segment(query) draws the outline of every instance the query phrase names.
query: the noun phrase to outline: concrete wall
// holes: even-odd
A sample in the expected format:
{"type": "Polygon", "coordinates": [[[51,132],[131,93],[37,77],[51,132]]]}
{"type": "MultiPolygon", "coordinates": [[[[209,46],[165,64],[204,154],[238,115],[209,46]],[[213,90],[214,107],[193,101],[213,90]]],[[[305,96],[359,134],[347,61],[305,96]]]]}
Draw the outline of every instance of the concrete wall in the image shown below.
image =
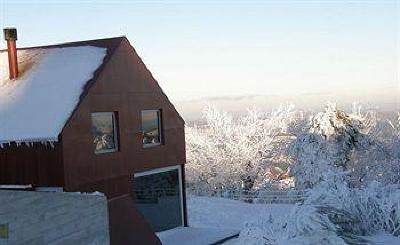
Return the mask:
{"type": "Polygon", "coordinates": [[[38,244],[59,245],[64,244],[83,245],[94,244],[98,245],[103,244],[109,244],[109,233],[108,220],[107,201],[105,197],[96,195],[68,193],[44,192],[14,191],[10,191],[0,190],[0,245],[10,245],[27,244],[34,245],[38,244]]]}

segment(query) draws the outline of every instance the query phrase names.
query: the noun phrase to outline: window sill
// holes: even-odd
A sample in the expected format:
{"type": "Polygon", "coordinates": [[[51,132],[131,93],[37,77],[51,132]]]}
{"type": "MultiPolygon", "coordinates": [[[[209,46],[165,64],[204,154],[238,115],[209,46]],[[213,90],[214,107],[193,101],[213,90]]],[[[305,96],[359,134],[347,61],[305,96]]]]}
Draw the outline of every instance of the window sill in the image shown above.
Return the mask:
{"type": "Polygon", "coordinates": [[[110,150],[104,150],[95,152],[94,151],[95,155],[100,155],[110,153],[118,152],[118,150],[117,149],[114,149],[110,150]]]}
{"type": "Polygon", "coordinates": [[[163,145],[160,143],[153,143],[151,144],[143,144],[143,148],[151,148],[163,145]]]}

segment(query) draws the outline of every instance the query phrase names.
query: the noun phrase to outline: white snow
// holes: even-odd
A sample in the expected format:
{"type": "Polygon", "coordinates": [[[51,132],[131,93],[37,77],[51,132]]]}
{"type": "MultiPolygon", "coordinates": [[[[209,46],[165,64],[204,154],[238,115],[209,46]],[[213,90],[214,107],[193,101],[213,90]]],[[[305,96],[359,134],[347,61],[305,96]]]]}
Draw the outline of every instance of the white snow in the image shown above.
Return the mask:
{"type": "Polygon", "coordinates": [[[0,185],[0,189],[28,189],[32,188],[32,185],[28,184],[30,185],[0,185]]]}
{"type": "Polygon", "coordinates": [[[276,204],[267,205],[263,204],[251,204],[223,198],[190,196],[188,198],[188,206],[189,230],[175,230],[163,232],[158,236],[164,244],[212,244],[222,239],[230,237],[239,234],[239,232],[245,225],[247,221],[258,219],[260,215],[272,216],[277,218],[289,212],[293,205],[285,204],[278,205],[276,204]]]}
{"type": "MultiPolygon", "coordinates": [[[[169,241],[165,244],[190,244],[184,242],[188,240],[193,242],[192,244],[212,244],[203,239],[211,239],[217,234],[223,234],[222,231],[229,231],[242,230],[245,226],[249,233],[247,239],[238,239],[234,238],[227,241],[223,244],[238,245],[247,244],[274,244],[279,245],[302,244],[320,244],[312,239],[324,239],[324,237],[315,236],[307,237],[300,236],[289,239],[278,231],[271,228],[271,237],[265,237],[266,233],[262,230],[257,228],[252,221],[259,224],[271,222],[274,220],[285,220],[287,214],[291,213],[295,206],[288,204],[250,204],[222,198],[190,196],[188,200],[188,209],[189,225],[193,227],[201,227],[205,230],[191,231],[187,231],[187,234],[180,236],[179,232],[173,230],[169,233],[164,234],[160,237],[162,241],[169,241]]],[[[382,245],[394,245],[400,244],[400,237],[396,237],[386,233],[379,233],[374,235],[362,237],[364,239],[371,242],[371,244],[382,245]]],[[[334,237],[330,237],[331,244],[335,244],[334,237]]],[[[338,239],[337,244],[343,244],[338,239]]]]}
{"type": "Polygon", "coordinates": [[[67,192],[70,194],[80,195],[84,195],[99,196],[105,196],[105,194],[101,192],[97,191],[93,192],[67,192]]]}
{"type": "Polygon", "coordinates": [[[206,228],[179,227],[178,228],[156,233],[160,239],[163,245],[198,245],[213,244],[227,238],[238,235],[237,231],[228,230],[224,229],[206,228]]]}
{"type": "Polygon", "coordinates": [[[187,200],[188,209],[189,227],[179,228],[157,233],[163,244],[178,244],[180,245],[191,244],[195,245],[212,244],[223,239],[237,235],[244,226],[247,221],[258,219],[260,215],[272,216],[277,218],[289,212],[293,206],[288,204],[273,204],[269,205],[261,204],[251,204],[223,198],[207,197],[189,196],[187,200]]]}
{"type": "Polygon", "coordinates": [[[399,245],[400,243],[400,237],[396,237],[389,234],[384,233],[380,233],[372,236],[366,237],[364,238],[368,240],[372,243],[376,245],[399,245]]]}
{"type": "Polygon", "coordinates": [[[252,204],[223,198],[190,196],[187,201],[188,209],[189,226],[193,227],[214,228],[219,228],[237,230],[241,230],[245,225],[248,222],[259,219],[259,217],[269,217],[270,215],[274,218],[278,218],[285,215],[291,211],[293,205],[289,204],[252,204]]]}
{"type": "Polygon", "coordinates": [[[0,146],[12,142],[29,144],[33,142],[52,142],[57,141],[59,135],[78,102],[86,82],[92,78],[95,71],[102,63],[107,49],[88,46],[80,47],[56,48],[19,50],[18,55],[20,75],[16,80],[9,80],[7,52],[0,52],[0,146]]]}

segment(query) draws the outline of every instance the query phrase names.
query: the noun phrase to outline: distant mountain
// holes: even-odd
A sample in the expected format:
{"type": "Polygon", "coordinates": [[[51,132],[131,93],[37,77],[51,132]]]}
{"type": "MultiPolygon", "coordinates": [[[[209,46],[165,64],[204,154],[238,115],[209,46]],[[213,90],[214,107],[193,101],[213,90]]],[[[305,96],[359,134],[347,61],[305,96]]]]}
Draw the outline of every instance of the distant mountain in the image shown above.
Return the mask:
{"type": "Polygon", "coordinates": [[[190,100],[175,101],[176,107],[187,122],[197,120],[201,118],[203,108],[208,105],[214,105],[221,109],[237,115],[244,113],[249,108],[256,107],[262,110],[270,110],[277,107],[281,104],[290,103],[295,105],[298,109],[314,111],[322,110],[323,106],[328,102],[333,102],[337,103],[339,107],[345,110],[351,109],[353,102],[357,102],[368,108],[373,108],[384,113],[389,112],[400,111],[400,93],[393,93],[393,91],[389,94],[384,91],[377,91],[373,93],[367,94],[358,93],[350,90],[348,94],[312,93],[308,93],[297,95],[253,95],[207,97],[190,100]]]}

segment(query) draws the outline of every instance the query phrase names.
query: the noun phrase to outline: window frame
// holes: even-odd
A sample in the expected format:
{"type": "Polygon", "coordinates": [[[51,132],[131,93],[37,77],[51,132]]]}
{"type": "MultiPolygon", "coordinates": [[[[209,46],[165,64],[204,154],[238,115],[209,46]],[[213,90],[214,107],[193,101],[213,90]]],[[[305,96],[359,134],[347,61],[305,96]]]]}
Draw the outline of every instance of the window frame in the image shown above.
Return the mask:
{"type": "Polygon", "coordinates": [[[163,140],[162,125],[162,116],[161,109],[147,109],[145,110],[141,110],[140,112],[141,124],[142,144],[143,148],[149,148],[159,146],[163,144],[163,140]],[[161,142],[155,143],[146,143],[148,144],[143,143],[144,134],[143,125],[143,112],[156,112],[158,116],[158,125],[159,141],[161,142]]]}
{"type": "Polygon", "coordinates": [[[145,176],[163,173],[175,170],[178,170],[179,186],[180,197],[181,213],[182,222],[180,227],[185,227],[185,217],[184,198],[183,182],[182,173],[182,169],[183,165],[182,164],[178,164],[178,165],[166,167],[158,168],[150,170],[134,173],[133,178],[133,184],[135,180],[135,178],[145,176]]]}
{"type": "MultiPolygon", "coordinates": [[[[93,128],[93,116],[100,115],[111,115],[112,117],[113,130],[114,138],[114,143],[115,147],[112,149],[110,149],[98,150],[98,152],[94,146],[94,153],[97,155],[108,153],[118,152],[119,150],[118,133],[117,120],[116,116],[116,112],[112,111],[114,112],[92,112],[91,115],[91,125],[93,128]]],[[[94,140],[94,136],[92,131],[92,137],[94,140]]],[[[93,145],[93,141],[92,139],[92,143],[93,145]]]]}

